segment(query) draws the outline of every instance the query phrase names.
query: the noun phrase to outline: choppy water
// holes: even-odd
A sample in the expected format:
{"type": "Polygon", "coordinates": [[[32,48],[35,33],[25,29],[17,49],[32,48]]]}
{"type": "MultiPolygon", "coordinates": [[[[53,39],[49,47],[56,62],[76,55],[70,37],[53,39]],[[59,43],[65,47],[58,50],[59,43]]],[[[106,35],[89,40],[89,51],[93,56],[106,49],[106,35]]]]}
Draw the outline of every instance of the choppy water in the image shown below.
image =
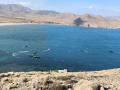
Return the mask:
{"type": "Polygon", "coordinates": [[[71,71],[96,70],[109,69],[116,68],[120,68],[120,30],[116,29],[117,30],[113,30],[98,28],[99,29],[77,27],[73,26],[53,25],[17,25],[15,26],[0,26],[0,72],[15,71],[31,71],[46,70],[67,69],[71,71]]]}

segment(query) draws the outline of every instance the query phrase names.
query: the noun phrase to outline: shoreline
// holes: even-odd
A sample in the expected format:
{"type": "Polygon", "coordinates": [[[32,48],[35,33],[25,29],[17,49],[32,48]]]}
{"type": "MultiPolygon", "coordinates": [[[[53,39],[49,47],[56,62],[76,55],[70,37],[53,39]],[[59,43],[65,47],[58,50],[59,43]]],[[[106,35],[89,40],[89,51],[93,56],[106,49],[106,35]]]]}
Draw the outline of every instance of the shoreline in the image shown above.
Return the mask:
{"type": "MultiPolygon", "coordinates": [[[[41,73],[41,72],[46,73],[62,73],[60,74],[65,73],[69,73],[67,74],[72,73],[76,73],[74,74],[78,73],[82,73],[85,72],[90,73],[94,72],[92,73],[96,72],[100,73],[98,72],[104,72],[107,71],[107,72],[111,71],[109,72],[113,71],[120,71],[120,68],[112,68],[114,69],[109,69],[97,70],[93,71],[95,70],[91,71],[67,71],[67,69],[59,70],[50,70],[44,71],[46,70],[42,71],[21,71],[20,72],[18,71],[19,72],[15,71],[11,72],[13,71],[7,72],[1,72],[0,75],[2,74],[6,74],[6,73],[10,74],[15,73],[32,73],[36,72],[41,73]],[[62,71],[64,72],[61,72],[62,71]]],[[[115,74],[113,72],[111,73],[115,74]]],[[[120,73],[120,72],[119,72],[119,73],[120,73]]]]}
{"type": "MultiPolygon", "coordinates": [[[[59,25],[72,26],[77,26],[75,25],[74,25],[70,24],[72,25],[64,24],[57,24],[43,23],[0,23],[0,26],[7,26],[20,25],[48,25],[46,24],[51,25],[59,25]]],[[[90,28],[95,28],[96,30],[96,28],[109,29],[120,29],[120,27],[93,27],[95,26],[91,27],[87,27],[82,25],[76,27],[90,28]]]]}
{"type": "MultiPolygon", "coordinates": [[[[63,24],[56,24],[44,23],[0,23],[0,26],[4,26],[13,25],[48,25],[46,24],[53,25],[65,25],[63,24]]],[[[66,24],[66,26],[67,26],[67,25],[66,24]]],[[[68,24],[68,26],[69,26],[69,25],[68,24]]]]}
{"type": "Polygon", "coordinates": [[[36,24],[40,24],[38,23],[0,23],[0,26],[5,26],[18,25],[27,25],[36,24]]]}
{"type": "Polygon", "coordinates": [[[61,73],[53,71],[49,72],[45,72],[37,71],[39,72],[34,71],[30,72],[15,72],[1,73],[0,76],[0,90],[41,90],[42,87],[42,90],[120,90],[120,68],[117,69],[114,69],[98,71],[82,72],[61,72],[61,73]],[[47,88],[49,89],[46,89],[47,88]]]}

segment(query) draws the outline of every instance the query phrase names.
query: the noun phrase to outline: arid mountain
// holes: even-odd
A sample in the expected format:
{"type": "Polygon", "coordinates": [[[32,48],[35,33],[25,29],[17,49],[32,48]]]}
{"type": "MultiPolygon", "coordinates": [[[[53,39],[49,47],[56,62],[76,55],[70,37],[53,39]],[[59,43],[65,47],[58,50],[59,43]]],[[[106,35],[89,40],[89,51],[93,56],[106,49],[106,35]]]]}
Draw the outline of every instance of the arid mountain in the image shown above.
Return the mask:
{"type": "Polygon", "coordinates": [[[82,21],[82,24],[79,24],[86,27],[101,27],[110,28],[108,27],[112,28],[116,28],[120,27],[120,21],[119,20],[111,19],[106,18],[102,16],[92,16],[88,14],[84,15],[83,15],[79,17],[82,21]]]}
{"type": "Polygon", "coordinates": [[[40,10],[33,10],[27,7],[21,6],[23,5],[11,4],[0,4],[0,15],[3,16],[1,15],[8,17],[6,16],[11,16],[12,18],[13,15],[18,16],[25,15],[25,16],[29,14],[30,14],[33,15],[31,14],[36,15],[52,15],[57,14],[59,13],[54,11],[40,10]]]}
{"type": "Polygon", "coordinates": [[[120,27],[120,21],[115,19],[111,19],[100,16],[93,16],[88,14],[82,15],[77,15],[70,13],[60,13],[55,11],[41,10],[33,10],[27,7],[21,6],[23,5],[11,4],[0,4],[0,23],[53,23],[69,25],[75,25],[89,27],[114,27],[112,28],[120,27]]]}
{"type": "Polygon", "coordinates": [[[6,4],[8,5],[4,4],[0,4],[0,16],[11,17],[16,16],[20,14],[20,15],[30,13],[32,10],[30,8],[24,7],[20,5],[12,4],[6,4]]]}

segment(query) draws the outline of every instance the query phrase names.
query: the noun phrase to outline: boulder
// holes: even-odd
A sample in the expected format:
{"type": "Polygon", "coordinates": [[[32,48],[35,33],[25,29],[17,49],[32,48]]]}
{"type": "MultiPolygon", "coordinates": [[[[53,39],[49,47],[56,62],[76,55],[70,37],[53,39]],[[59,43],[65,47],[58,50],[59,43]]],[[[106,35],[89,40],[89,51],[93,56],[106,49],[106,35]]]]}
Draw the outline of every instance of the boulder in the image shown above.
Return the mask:
{"type": "Polygon", "coordinates": [[[74,86],[74,90],[100,90],[100,89],[99,85],[95,82],[90,81],[86,80],[81,80],[74,86]]]}

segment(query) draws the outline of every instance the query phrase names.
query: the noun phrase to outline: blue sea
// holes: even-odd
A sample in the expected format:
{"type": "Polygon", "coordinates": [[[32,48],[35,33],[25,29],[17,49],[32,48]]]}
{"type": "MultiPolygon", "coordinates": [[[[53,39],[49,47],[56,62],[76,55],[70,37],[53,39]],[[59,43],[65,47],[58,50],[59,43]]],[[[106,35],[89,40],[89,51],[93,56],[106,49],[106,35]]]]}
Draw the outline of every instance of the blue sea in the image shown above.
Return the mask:
{"type": "Polygon", "coordinates": [[[70,71],[87,71],[102,70],[107,69],[120,68],[120,29],[116,29],[112,30],[113,29],[93,28],[86,28],[73,26],[55,25],[39,25],[35,24],[37,25],[18,25],[4,26],[0,26],[0,72],[21,71],[42,71],[63,69],[67,69],[70,71]]]}

